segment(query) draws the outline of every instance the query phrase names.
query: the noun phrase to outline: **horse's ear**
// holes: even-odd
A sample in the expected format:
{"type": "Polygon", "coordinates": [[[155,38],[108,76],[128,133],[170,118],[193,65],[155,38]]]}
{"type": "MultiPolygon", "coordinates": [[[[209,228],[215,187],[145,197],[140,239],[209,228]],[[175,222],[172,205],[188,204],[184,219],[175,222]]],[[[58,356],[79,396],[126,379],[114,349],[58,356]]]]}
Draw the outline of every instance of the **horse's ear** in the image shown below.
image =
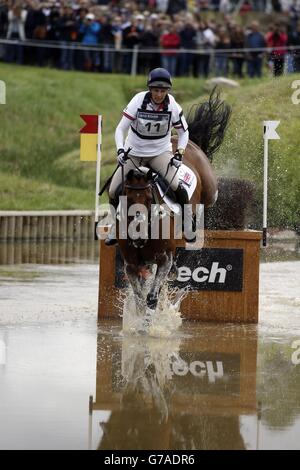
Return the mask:
{"type": "Polygon", "coordinates": [[[152,169],[149,169],[147,172],[146,176],[146,180],[149,181],[153,179],[153,173],[152,169]]]}
{"type": "Polygon", "coordinates": [[[129,171],[126,178],[128,182],[129,181],[132,180],[134,175],[134,169],[133,169],[129,170],[129,171]]]}

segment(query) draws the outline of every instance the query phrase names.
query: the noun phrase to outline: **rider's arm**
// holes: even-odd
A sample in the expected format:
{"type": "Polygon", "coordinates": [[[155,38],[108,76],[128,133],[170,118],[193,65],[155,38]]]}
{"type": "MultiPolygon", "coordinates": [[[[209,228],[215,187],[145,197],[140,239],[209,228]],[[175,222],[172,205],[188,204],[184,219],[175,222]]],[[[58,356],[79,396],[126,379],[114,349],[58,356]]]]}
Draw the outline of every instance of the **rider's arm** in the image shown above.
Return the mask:
{"type": "Polygon", "coordinates": [[[141,104],[145,95],[145,92],[140,92],[134,96],[123,111],[123,116],[116,129],[115,134],[115,140],[117,149],[124,148],[125,143],[125,139],[127,135],[131,123],[135,120],[137,111],[141,104]]]}
{"type": "Polygon", "coordinates": [[[178,141],[177,148],[184,151],[188,143],[189,137],[188,125],[183,113],[181,106],[177,103],[176,102],[173,97],[170,96],[172,105],[173,106],[172,111],[173,109],[172,116],[172,127],[176,129],[178,136],[178,141]]]}
{"type": "Polygon", "coordinates": [[[181,126],[180,128],[176,128],[176,129],[178,136],[178,146],[177,144],[178,149],[183,149],[184,151],[188,143],[189,137],[189,131],[186,129],[185,131],[181,126]]]}
{"type": "Polygon", "coordinates": [[[131,123],[131,120],[129,119],[125,116],[123,116],[116,129],[115,134],[115,141],[117,149],[124,148],[125,140],[127,134],[131,123]]]}

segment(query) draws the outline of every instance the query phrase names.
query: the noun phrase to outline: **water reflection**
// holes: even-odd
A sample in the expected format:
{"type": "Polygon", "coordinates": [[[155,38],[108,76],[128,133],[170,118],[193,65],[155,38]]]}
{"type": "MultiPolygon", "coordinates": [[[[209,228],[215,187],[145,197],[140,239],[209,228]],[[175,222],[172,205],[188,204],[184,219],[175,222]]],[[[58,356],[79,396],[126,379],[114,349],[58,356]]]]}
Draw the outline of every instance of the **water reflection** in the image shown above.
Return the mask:
{"type": "Polygon", "coordinates": [[[0,242],[0,265],[27,264],[67,264],[77,262],[81,263],[82,262],[97,262],[99,257],[99,243],[92,240],[84,240],[80,241],[64,241],[54,242],[50,241],[46,242],[0,242]]]}
{"type": "MultiPolygon", "coordinates": [[[[293,361],[293,354],[295,357],[295,350],[292,346],[294,342],[289,339],[284,339],[273,338],[272,342],[268,340],[261,343],[260,373],[258,383],[258,396],[263,404],[262,422],[269,428],[275,431],[279,431],[294,425],[300,414],[300,363],[293,361]]],[[[300,348],[297,356],[300,357],[300,348]]]]}
{"type": "Polygon", "coordinates": [[[108,450],[123,449],[243,449],[248,446],[256,447],[258,426],[257,417],[256,384],[257,341],[256,327],[198,325],[185,326],[185,334],[182,338],[166,339],[123,337],[113,341],[109,335],[99,334],[98,341],[97,384],[95,401],[92,405],[92,412],[98,419],[98,429],[94,423],[92,441],[95,448],[108,450]],[[252,417],[251,443],[242,431],[243,420],[247,417],[252,417]]]}

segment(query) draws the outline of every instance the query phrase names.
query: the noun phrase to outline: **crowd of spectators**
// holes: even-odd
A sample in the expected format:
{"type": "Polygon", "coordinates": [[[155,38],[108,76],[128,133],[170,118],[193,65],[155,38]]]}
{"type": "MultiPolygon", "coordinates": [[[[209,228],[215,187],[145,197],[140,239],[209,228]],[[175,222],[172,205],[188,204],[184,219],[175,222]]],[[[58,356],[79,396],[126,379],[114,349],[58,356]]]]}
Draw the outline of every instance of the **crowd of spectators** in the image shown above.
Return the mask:
{"type": "Polygon", "coordinates": [[[136,72],[147,73],[149,69],[159,66],[166,67],[173,76],[207,76],[211,73],[220,76],[234,75],[241,78],[246,74],[250,77],[261,77],[264,57],[274,75],[280,75],[285,71],[300,72],[300,0],[157,0],[132,1],[76,0],[72,2],[60,0],[0,0],[0,59],[4,61],[56,67],[66,70],[81,70],[110,73],[115,72],[131,73],[134,59],[136,56],[136,72]],[[271,24],[263,31],[258,21],[252,21],[243,28],[231,13],[235,11],[242,16],[253,10],[267,12],[268,10],[284,14],[284,21],[271,24]],[[217,11],[221,13],[205,19],[205,11],[217,11]],[[286,46],[294,46],[295,50],[288,50],[286,46]],[[134,49],[141,52],[133,54],[134,49]]]}

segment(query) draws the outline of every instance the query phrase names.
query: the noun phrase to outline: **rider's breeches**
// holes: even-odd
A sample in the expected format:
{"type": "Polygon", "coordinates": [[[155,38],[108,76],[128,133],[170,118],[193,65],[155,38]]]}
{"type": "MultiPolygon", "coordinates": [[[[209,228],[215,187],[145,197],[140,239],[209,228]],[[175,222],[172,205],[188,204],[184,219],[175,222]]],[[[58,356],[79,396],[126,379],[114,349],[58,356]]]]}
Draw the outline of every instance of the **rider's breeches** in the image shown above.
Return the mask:
{"type": "MultiPolygon", "coordinates": [[[[178,187],[179,181],[178,172],[176,168],[169,163],[173,155],[171,151],[169,152],[165,152],[157,156],[151,157],[133,157],[129,155],[130,159],[129,158],[124,166],[124,178],[131,169],[136,169],[136,167],[145,166],[149,167],[156,172],[159,172],[162,177],[164,177],[170,186],[175,192],[178,187]]],[[[109,197],[114,200],[115,192],[118,187],[122,182],[122,170],[120,166],[114,176],[111,182],[109,190],[109,197]]]]}

